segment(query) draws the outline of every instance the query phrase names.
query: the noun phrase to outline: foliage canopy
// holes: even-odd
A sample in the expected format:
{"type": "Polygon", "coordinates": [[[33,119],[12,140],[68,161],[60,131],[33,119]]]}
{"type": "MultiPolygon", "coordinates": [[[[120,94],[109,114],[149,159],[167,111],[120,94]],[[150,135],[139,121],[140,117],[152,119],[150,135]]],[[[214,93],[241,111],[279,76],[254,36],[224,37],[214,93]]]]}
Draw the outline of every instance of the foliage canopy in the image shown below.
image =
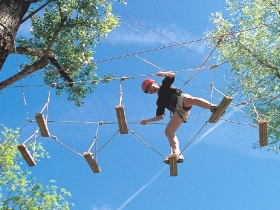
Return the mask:
{"type": "MultiPolygon", "coordinates": [[[[280,4],[278,0],[232,0],[227,1],[228,7],[227,9],[229,14],[228,18],[221,12],[214,13],[210,18],[216,27],[213,31],[209,32],[208,36],[222,37],[223,41],[218,47],[218,63],[227,62],[230,64],[230,70],[232,74],[228,75],[232,81],[227,88],[229,94],[237,98],[245,104],[246,116],[253,118],[255,123],[261,119],[269,120],[269,142],[270,150],[275,150],[278,155],[280,148],[280,144],[279,140],[280,136],[279,128],[280,120],[279,116],[280,110],[279,90],[280,76],[280,50],[279,52],[280,40],[279,33],[280,29],[279,25],[280,15],[280,4]]],[[[253,147],[257,147],[256,143],[253,147]]]]}
{"type": "MultiPolygon", "coordinates": [[[[51,1],[44,10],[43,15],[41,11],[32,16],[31,38],[19,37],[16,39],[18,46],[28,48],[39,50],[48,51],[54,55],[57,62],[63,71],[68,74],[74,83],[70,84],[64,81],[64,80],[55,68],[55,66],[50,63],[43,69],[44,73],[44,79],[45,83],[51,85],[56,88],[58,96],[64,91],[68,93],[68,100],[74,101],[77,106],[81,106],[86,95],[92,92],[92,89],[96,86],[99,81],[104,82],[109,82],[106,79],[114,77],[110,74],[100,77],[94,73],[96,66],[93,62],[94,48],[99,40],[104,37],[114,28],[118,25],[118,18],[111,13],[112,9],[112,2],[104,0],[59,0],[57,1],[51,1]]],[[[33,64],[41,58],[34,56],[28,56],[33,64]]]]}
{"type": "MultiPolygon", "coordinates": [[[[6,210],[19,209],[33,210],[42,209],[59,209],[63,210],[68,209],[72,205],[67,202],[65,198],[71,196],[71,194],[63,188],[59,190],[57,188],[54,184],[55,180],[51,180],[45,187],[42,183],[37,182],[35,178],[31,177],[31,171],[24,171],[21,169],[22,159],[18,150],[17,149],[17,138],[20,132],[9,129],[2,125],[0,125],[1,134],[0,141],[0,154],[1,152],[0,161],[0,209],[6,210]]],[[[37,161],[42,158],[48,155],[40,144],[38,144],[35,149],[34,153],[34,157],[37,161]]]]}

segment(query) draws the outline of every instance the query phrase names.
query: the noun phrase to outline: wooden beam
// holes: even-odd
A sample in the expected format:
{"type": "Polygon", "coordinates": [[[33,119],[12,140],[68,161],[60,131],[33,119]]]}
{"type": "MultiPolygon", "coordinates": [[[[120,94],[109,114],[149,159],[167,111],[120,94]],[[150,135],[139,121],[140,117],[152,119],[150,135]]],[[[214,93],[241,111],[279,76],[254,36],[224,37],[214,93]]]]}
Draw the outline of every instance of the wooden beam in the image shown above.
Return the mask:
{"type": "Polygon", "coordinates": [[[210,123],[216,123],[220,117],[221,116],[223,115],[227,107],[228,107],[232,100],[232,97],[228,96],[225,96],[221,102],[218,106],[217,108],[211,116],[208,121],[210,123]]]}
{"type": "Polygon", "coordinates": [[[258,121],[259,129],[259,142],[261,147],[263,146],[267,146],[268,144],[267,129],[267,121],[265,120],[260,120],[258,121]]]}
{"type": "Polygon", "coordinates": [[[178,175],[177,164],[177,154],[170,154],[168,157],[169,161],[170,171],[170,176],[176,176],[178,175]]]}
{"type": "Polygon", "coordinates": [[[97,163],[93,157],[92,153],[90,152],[84,152],[83,157],[84,155],[84,157],[88,163],[90,167],[94,173],[100,173],[101,171],[101,170],[97,163]]]}
{"type": "Polygon", "coordinates": [[[17,147],[20,152],[22,156],[29,166],[30,167],[35,166],[36,164],[33,158],[32,157],[24,144],[21,144],[17,145],[17,147]]]}
{"type": "Polygon", "coordinates": [[[120,105],[122,106],[117,106],[115,107],[116,111],[116,113],[118,120],[119,129],[121,134],[127,134],[128,132],[126,119],[125,115],[124,106],[120,105]]]}
{"type": "Polygon", "coordinates": [[[50,135],[46,122],[45,118],[44,120],[44,115],[41,113],[36,113],[35,116],[36,120],[42,136],[45,137],[49,137],[50,135]]]}

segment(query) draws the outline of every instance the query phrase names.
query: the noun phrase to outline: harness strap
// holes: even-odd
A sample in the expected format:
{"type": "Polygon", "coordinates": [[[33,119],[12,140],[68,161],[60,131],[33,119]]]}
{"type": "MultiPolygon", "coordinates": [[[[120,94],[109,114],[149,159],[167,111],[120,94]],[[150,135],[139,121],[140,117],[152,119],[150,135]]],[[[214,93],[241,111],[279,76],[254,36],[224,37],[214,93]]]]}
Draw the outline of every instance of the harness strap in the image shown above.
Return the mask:
{"type": "Polygon", "coordinates": [[[169,106],[169,110],[173,112],[175,111],[175,109],[177,102],[177,98],[181,96],[182,92],[181,90],[176,88],[176,93],[173,95],[169,106]]]}

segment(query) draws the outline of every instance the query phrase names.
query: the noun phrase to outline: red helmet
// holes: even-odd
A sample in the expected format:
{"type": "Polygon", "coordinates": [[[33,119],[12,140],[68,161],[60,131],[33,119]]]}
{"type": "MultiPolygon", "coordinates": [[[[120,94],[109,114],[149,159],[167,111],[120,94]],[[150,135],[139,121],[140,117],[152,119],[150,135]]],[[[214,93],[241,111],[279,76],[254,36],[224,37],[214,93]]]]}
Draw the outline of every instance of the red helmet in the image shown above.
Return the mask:
{"type": "Polygon", "coordinates": [[[142,83],[142,88],[143,92],[147,93],[146,90],[147,87],[154,82],[155,82],[155,80],[149,78],[145,79],[142,83]]]}

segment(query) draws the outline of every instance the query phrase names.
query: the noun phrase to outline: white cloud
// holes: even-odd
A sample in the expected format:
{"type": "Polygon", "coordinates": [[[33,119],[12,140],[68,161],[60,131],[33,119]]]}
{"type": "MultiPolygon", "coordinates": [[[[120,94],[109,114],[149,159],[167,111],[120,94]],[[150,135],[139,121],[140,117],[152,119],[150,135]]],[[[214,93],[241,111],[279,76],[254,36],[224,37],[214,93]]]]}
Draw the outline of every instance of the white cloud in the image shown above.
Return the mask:
{"type": "MultiPolygon", "coordinates": [[[[156,32],[146,29],[141,29],[136,28],[142,32],[139,32],[130,27],[123,24],[121,27],[116,29],[108,35],[107,39],[112,42],[117,44],[128,45],[134,44],[137,45],[157,45],[157,47],[159,43],[165,46],[172,45],[175,43],[182,43],[198,39],[193,36],[189,34],[189,33],[186,29],[178,27],[179,26],[174,25],[162,27],[158,27],[154,29],[156,32]]],[[[198,53],[203,54],[205,47],[203,42],[194,42],[183,46],[198,53]]]]}

